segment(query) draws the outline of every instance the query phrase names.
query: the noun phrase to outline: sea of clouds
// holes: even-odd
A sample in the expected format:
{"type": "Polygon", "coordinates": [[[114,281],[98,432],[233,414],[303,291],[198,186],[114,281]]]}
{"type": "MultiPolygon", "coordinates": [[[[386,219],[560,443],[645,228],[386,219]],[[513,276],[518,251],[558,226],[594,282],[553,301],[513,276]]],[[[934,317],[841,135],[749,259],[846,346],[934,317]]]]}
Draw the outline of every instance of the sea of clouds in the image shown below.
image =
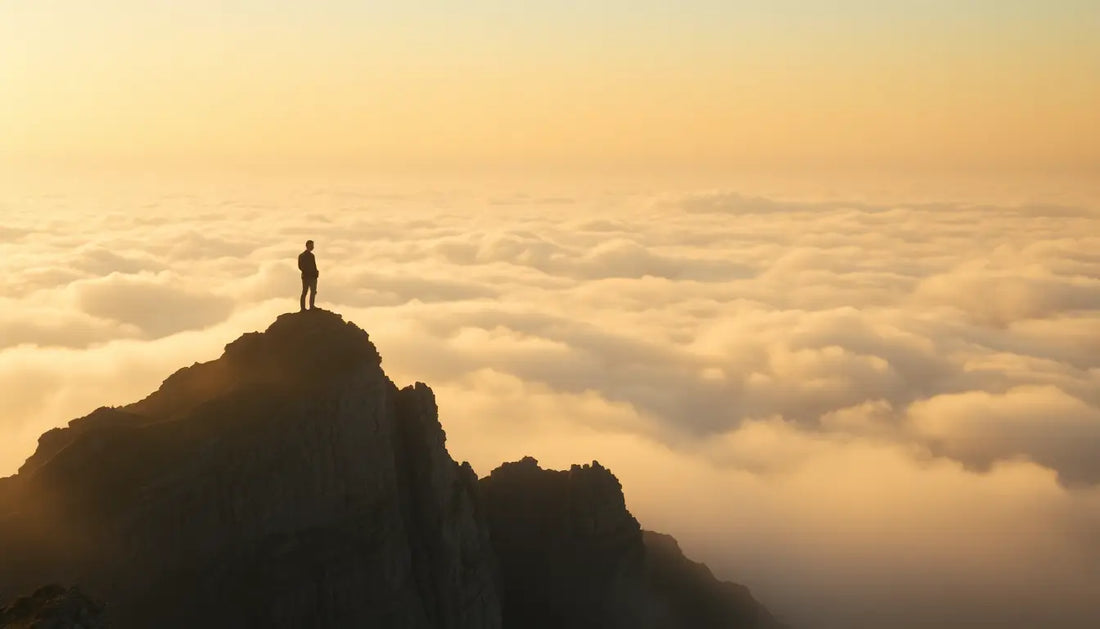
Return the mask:
{"type": "Polygon", "coordinates": [[[188,188],[180,195],[152,187],[67,194],[5,194],[0,200],[0,474],[12,473],[33,450],[38,434],[101,406],[139,400],[178,367],[217,357],[224,344],[298,307],[296,256],[307,237],[317,241],[319,303],[368,330],[396,384],[426,381],[436,391],[451,453],[485,475],[500,462],[530,454],[551,468],[597,459],[618,474],[632,510],[645,526],[674,534],[690,556],[707,562],[720,577],[746,583],[769,607],[799,627],[1092,627],[1100,625],[1100,311],[1100,215],[1095,208],[1066,206],[782,201],[721,191],[668,194],[615,189],[548,194],[455,187],[409,191],[356,186],[188,188]]]}

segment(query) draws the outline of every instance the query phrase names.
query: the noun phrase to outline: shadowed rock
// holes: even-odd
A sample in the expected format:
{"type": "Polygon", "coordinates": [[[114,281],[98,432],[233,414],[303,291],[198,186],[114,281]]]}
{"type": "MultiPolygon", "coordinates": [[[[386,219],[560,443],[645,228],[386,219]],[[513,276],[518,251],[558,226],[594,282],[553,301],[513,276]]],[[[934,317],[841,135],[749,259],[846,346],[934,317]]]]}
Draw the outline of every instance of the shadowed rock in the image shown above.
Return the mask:
{"type": "MultiPolygon", "coordinates": [[[[104,617],[113,627],[345,627],[491,629],[502,627],[677,627],[688,594],[666,595],[659,585],[678,563],[648,555],[638,523],[627,513],[617,479],[596,464],[560,473],[539,470],[532,460],[504,466],[480,485],[471,467],[449,457],[432,390],[420,383],[399,390],[381,371],[381,360],[367,333],[333,313],[317,310],[280,316],[264,333],[248,333],[228,345],[219,359],[178,370],[147,398],[122,408],[102,408],[47,434],[16,476],[0,479],[0,599],[9,600],[44,583],[72,583],[107,605],[104,617]],[[530,600],[538,600],[547,622],[561,618],[566,624],[525,624],[530,600]],[[537,583],[549,588],[542,599],[530,591],[537,583]]],[[[759,608],[743,590],[731,590],[734,609],[759,608]]],[[[708,601],[725,591],[700,576],[701,597],[708,601]]],[[[738,616],[735,624],[693,626],[751,627],[738,616]]]]}
{"type": "Polygon", "coordinates": [[[504,626],[537,629],[585,629],[589,628],[664,629],[772,628],[780,625],[741,586],[717,581],[706,567],[685,559],[672,537],[643,531],[627,509],[619,482],[612,473],[597,462],[563,471],[542,470],[535,459],[528,457],[516,463],[506,463],[481,481],[494,548],[500,561],[504,626]]]}
{"type": "Polygon", "coordinates": [[[491,547],[476,502],[476,475],[448,457],[431,390],[423,385],[398,390],[382,373],[378,355],[365,332],[332,313],[316,311],[282,316],[263,333],[247,334],[229,345],[221,359],[179,370],[148,398],[122,409],[101,409],[44,438],[38,450],[0,492],[0,556],[11,559],[0,573],[0,593],[8,597],[47,582],[75,583],[110,605],[110,621],[121,627],[302,627],[306,626],[453,627],[496,627],[500,625],[491,547]]]}
{"type": "Polygon", "coordinates": [[[103,620],[103,606],[87,598],[76,588],[66,588],[56,585],[41,587],[29,596],[19,598],[6,607],[0,605],[0,628],[11,629],[102,629],[106,626],[103,620]]]}

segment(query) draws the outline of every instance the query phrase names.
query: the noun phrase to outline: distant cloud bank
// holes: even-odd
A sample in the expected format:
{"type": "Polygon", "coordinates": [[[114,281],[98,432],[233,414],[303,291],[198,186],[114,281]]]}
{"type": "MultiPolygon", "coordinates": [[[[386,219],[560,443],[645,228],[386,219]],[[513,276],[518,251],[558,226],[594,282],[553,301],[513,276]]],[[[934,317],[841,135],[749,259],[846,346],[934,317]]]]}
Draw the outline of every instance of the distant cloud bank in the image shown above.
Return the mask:
{"type": "Polygon", "coordinates": [[[33,450],[36,435],[98,406],[133,401],[155,387],[173,369],[218,355],[221,345],[295,307],[298,285],[293,259],[306,238],[314,239],[321,274],[318,301],[364,327],[379,346],[388,373],[402,385],[420,379],[436,388],[452,451],[484,473],[501,461],[532,453],[551,466],[597,457],[620,475],[635,511],[684,539],[686,548],[759,592],[766,603],[797,622],[816,617],[825,627],[950,625],[952,619],[993,620],[999,626],[1091,626],[1097,617],[1100,552],[1094,533],[1100,517],[1100,220],[1095,208],[945,204],[794,203],[730,193],[606,200],[606,196],[440,193],[344,192],[239,193],[234,198],[155,196],[4,198],[5,224],[0,227],[0,430],[0,473],[13,472],[33,450]],[[893,573],[898,590],[885,592],[875,585],[893,573]],[[940,581],[954,583],[951,595],[936,594],[940,581]]]}

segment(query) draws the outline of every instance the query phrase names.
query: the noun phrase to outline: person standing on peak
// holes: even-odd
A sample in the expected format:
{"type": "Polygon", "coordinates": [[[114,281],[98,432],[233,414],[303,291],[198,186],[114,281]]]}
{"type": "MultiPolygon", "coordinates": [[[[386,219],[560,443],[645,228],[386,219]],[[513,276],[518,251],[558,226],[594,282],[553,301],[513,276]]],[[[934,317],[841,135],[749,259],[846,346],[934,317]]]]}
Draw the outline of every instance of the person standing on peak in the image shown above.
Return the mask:
{"type": "Polygon", "coordinates": [[[314,245],[313,240],[307,240],[305,244],[306,250],[301,253],[298,257],[298,267],[301,272],[302,284],[302,291],[300,299],[300,311],[306,311],[306,297],[308,291],[309,293],[309,310],[314,309],[314,305],[317,288],[317,282],[319,275],[314,254],[312,252],[314,245]]]}

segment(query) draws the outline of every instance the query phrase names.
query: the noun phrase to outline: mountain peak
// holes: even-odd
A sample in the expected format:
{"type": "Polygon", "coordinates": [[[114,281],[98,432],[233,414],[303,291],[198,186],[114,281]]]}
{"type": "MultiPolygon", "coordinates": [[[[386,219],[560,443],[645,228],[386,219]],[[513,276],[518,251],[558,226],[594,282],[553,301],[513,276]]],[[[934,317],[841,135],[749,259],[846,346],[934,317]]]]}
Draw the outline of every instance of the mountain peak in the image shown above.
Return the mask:
{"type": "Polygon", "coordinates": [[[338,374],[361,365],[380,365],[381,359],[367,332],[353,323],[344,320],[340,314],[321,309],[282,314],[264,331],[245,334],[225,347],[225,359],[242,367],[255,368],[273,362],[281,364],[292,375],[305,378],[338,374]]]}
{"type": "MultiPolygon", "coordinates": [[[[685,623],[681,596],[652,575],[641,527],[626,508],[619,480],[597,462],[563,471],[542,470],[533,457],[502,466],[480,483],[469,464],[457,464],[447,451],[434,395],[424,383],[398,389],[382,372],[380,356],[365,331],[335,313],[317,310],[281,315],[265,331],[248,333],[227,345],[221,358],[180,369],[144,400],[119,408],[101,408],[43,436],[37,450],[16,476],[0,480],[0,599],[10,600],[48,582],[74,585],[105,604],[112,627],[376,627],[465,629],[611,627],[650,629],[768,627],[766,613],[750,598],[737,599],[735,621],[685,623]],[[550,596],[527,596],[544,584],[550,596]]],[[[707,601],[726,601],[720,587],[700,590],[707,601]]],[[[700,582],[717,583],[707,572],[700,582]]]]}
{"type": "Polygon", "coordinates": [[[119,408],[102,407],[83,417],[72,420],[67,427],[53,429],[40,436],[38,450],[20,467],[20,472],[30,472],[85,433],[102,430],[112,426],[137,426],[178,418],[200,405],[243,390],[268,391],[273,387],[282,392],[299,391],[336,385],[355,375],[366,375],[378,380],[386,380],[381,368],[381,357],[366,331],[334,312],[315,309],[280,315],[264,332],[248,332],[226,345],[222,356],[215,360],[181,368],[169,376],[158,389],[142,400],[119,408]]]}
{"type": "Polygon", "coordinates": [[[236,384],[263,383],[297,387],[320,384],[347,376],[365,368],[379,375],[381,358],[367,332],[333,312],[319,309],[280,315],[265,331],[246,333],[227,345],[221,358],[210,363],[200,364],[178,371],[165,381],[161,389],[195,386],[184,383],[190,380],[215,378],[236,384]],[[214,373],[201,375],[193,373],[204,369],[214,373]]]}

